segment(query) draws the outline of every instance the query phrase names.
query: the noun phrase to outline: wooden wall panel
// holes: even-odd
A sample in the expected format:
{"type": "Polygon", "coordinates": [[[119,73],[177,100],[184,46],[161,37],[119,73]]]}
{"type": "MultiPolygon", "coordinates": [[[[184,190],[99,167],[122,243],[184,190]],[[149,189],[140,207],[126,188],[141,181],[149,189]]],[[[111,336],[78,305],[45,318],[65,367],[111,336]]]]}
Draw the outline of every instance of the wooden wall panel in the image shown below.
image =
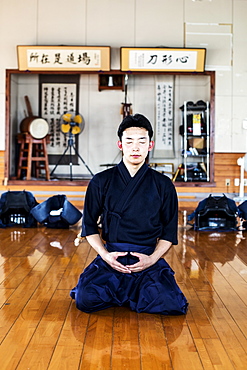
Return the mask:
{"type": "Polygon", "coordinates": [[[0,151],[0,184],[2,184],[4,179],[4,159],[5,153],[4,151],[0,151]]]}
{"type": "MultiPolygon", "coordinates": [[[[216,185],[216,187],[220,192],[237,193],[239,192],[239,187],[234,185],[234,181],[236,178],[240,179],[240,167],[237,163],[238,158],[243,157],[246,153],[215,153],[215,171],[214,178],[216,185]],[[230,179],[230,185],[226,187],[226,179],[230,179]]],[[[245,171],[245,178],[247,178],[247,174],[245,171]]]]}

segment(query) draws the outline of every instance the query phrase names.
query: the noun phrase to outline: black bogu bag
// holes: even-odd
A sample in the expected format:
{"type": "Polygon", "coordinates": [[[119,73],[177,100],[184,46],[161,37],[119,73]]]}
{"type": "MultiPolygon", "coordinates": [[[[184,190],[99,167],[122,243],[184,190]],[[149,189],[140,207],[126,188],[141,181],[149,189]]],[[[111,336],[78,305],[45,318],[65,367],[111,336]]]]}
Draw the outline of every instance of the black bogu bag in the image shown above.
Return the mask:
{"type": "Polygon", "coordinates": [[[0,227],[3,228],[11,226],[20,226],[26,228],[33,227],[37,227],[37,222],[31,213],[31,210],[38,204],[35,198],[31,192],[25,191],[9,191],[2,194],[0,201],[0,227]]]}
{"type": "Polygon", "coordinates": [[[73,225],[79,221],[83,214],[72,204],[68,201],[66,195],[55,195],[42,203],[33,208],[31,213],[36,220],[40,223],[44,225],[49,228],[69,228],[70,225],[73,225]]]}

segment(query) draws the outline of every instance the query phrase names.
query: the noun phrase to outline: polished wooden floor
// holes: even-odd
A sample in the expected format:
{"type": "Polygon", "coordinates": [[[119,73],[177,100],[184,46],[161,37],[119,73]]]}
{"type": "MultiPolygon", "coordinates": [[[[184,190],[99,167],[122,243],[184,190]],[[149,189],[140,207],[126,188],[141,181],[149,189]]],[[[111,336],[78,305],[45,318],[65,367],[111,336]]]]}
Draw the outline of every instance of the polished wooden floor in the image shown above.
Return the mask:
{"type": "Polygon", "coordinates": [[[184,213],[180,212],[179,245],[175,246],[168,252],[166,259],[175,271],[177,281],[190,303],[187,315],[177,317],[134,313],[127,308],[114,308],[92,314],[82,313],[75,308],[75,303],[70,299],[69,292],[76,283],[79,275],[86,265],[94,258],[95,254],[85,241],[76,248],[73,242],[81,225],[65,230],[40,227],[32,229],[12,228],[0,229],[0,370],[29,369],[42,370],[113,369],[142,370],[173,369],[177,370],[222,369],[247,369],[247,232],[196,232],[184,222],[184,213]]]}

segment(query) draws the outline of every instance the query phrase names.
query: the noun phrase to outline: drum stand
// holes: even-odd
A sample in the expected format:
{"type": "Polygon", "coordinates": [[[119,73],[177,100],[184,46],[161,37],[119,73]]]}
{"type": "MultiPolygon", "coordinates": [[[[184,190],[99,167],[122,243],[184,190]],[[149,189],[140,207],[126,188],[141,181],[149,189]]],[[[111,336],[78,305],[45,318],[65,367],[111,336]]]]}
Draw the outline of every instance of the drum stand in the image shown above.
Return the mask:
{"type": "Polygon", "coordinates": [[[49,142],[49,138],[47,136],[41,139],[36,139],[31,135],[27,133],[21,133],[17,135],[17,141],[20,146],[19,158],[17,172],[17,179],[21,179],[22,171],[26,171],[26,180],[31,180],[32,167],[34,167],[36,178],[39,178],[41,170],[45,171],[46,180],[50,181],[49,166],[48,157],[46,144],[49,142]]]}
{"type": "Polygon", "coordinates": [[[70,133],[67,146],[63,154],[62,155],[59,159],[53,170],[51,171],[50,176],[52,176],[56,169],[58,165],[59,165],[69,149],[69,157],[70,175],[70,181],[73,181],[72,168],[73,165],[72,160],[72,148],[73,148],[75,153],[85,166],[91,175],[93,176],[93,173],[80,155],[74,143],[73,135],[70,133]]]}

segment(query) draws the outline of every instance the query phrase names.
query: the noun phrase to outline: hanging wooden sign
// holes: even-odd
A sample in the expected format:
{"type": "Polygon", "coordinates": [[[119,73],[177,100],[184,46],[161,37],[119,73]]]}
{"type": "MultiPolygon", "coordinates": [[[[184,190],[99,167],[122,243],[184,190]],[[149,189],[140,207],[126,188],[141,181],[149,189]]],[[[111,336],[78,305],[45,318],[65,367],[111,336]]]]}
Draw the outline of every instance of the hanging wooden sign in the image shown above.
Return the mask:
{"type": "Polygon", "coordinates": [[[121,71],[149,71],[160,72],[164,71],[171,72],[204,72],[206,49],[171,48],[135,48],[121,47],[121,71]]]}
{"type": "Polygon", "coordinates": [[[50,71],[110,71],[110,47],[104,47],[96,46],[92,47],[88,46],[27,46],[17,45],[19,71],[43,71],[41,70],[50,71]]]}

